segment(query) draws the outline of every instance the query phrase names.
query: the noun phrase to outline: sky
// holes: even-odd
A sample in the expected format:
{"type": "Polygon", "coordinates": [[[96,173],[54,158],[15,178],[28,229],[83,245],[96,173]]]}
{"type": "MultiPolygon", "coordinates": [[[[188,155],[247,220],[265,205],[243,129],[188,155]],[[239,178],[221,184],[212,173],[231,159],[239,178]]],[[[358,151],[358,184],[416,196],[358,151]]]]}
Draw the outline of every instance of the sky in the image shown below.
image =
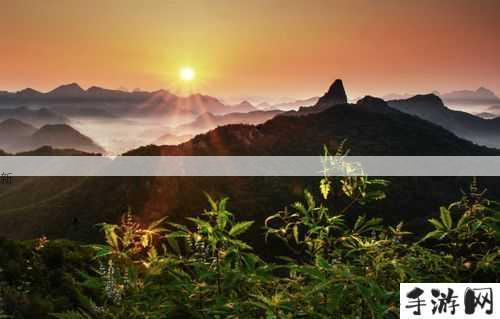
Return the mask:
{"type": "Polygon", "coordinates": [[[307,97],[322,94],[335,78],[342,78],[351,98],[367,94],[380,95],[391,93],[423,93],[437,90],[444,92],[459,89],[476,89],[482,85],[500,93],[500,0],[267,0],[150,0],[146,1],[124,0],[43,0],[17,0],[0,2],[0,89],[13,91],[28,87],[46,91],[65,83],[77,82],[85,88],[95,85],[104,87],[153,90],[163,88],[175,91],[195,91],[218,96],[307,97]],[[196,78],[188,83],[179,79],[179,69],[186,66],[194,68],[196,78]]]}

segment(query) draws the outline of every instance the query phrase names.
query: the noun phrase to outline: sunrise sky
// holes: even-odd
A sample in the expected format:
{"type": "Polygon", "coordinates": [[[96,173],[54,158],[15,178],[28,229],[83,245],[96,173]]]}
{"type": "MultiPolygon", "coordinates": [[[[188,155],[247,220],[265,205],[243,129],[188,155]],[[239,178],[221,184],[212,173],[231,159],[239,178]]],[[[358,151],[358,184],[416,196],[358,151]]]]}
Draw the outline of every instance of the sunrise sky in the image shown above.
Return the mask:
{"type": "Polygon", "coordinates": [[[280,0],[183,0],[177,1],[93,0],[89,1],[17,0],[0,3],[0,90],[15,90],[31,87],[44,91],[64,83],[79,82],[84,88],[95,85],[111,88],[175,89],[184,85],[179,79],[179,69],[188,66],[194,69],[197,77],[189,84],[194,90],[217,96],[275,96],[306,97],[323,93],[334,78],[343,78],[351,96],[374,94],[427,92],[433,90],[445,91],[485,86],[500,93],[500,1],[496,0],[280,0]]]}

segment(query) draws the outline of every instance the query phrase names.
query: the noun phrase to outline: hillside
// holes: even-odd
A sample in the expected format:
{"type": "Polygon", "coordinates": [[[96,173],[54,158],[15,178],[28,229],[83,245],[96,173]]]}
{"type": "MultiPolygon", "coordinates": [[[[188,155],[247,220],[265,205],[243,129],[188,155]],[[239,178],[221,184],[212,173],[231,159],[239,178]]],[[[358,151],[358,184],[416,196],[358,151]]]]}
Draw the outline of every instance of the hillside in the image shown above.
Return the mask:
{"type": "Polygon", "coordinates": [[[75,149],[82,151],[93,153],[104,153],[104,150],[88,137],[82,134],[70,126],[63,124],[57,125],[47,125],[42,127],[31,136],[31,142],[34,148],[46,145],[55,146],[58,148],[75,149]]]}
{"type": "Polygon", "coordinates": [[[12,148],[15,144],[28,138],[37,130],[34,126],[30,125],[15,119],[8,119],[0,123],[0,149],[3,149],[7,150],[12,148]]]}
{"type": "Polygon", "coordinates": [[[404,100],[399,100],[389,101],[388,104],[395,109],[417,116],[441,126],[461,137],[482,145],[491,147],[500,148],[500,120],[496,119],[485,119],[465,112],[452,110],[446,107],[441,99],[435,95],[431,94],[429,95],[420,95],[404,100]]]}
{"type": "Polygon", "coordinates": [[[54,148],[50,146],[43,146],[39,148],[29,151],[16,153],[15,155],[20,156],[97,156],[101,154],[95,153],[91,153],[69,148],[66,149],[54,148]]]}
{"type": "Polygon", "coordinates": [[[83,152],[96,153],[104,153],[105,150],[88,137],[82,134],[67,124],[62,124],[46,125],[38,129],[25,123],[15,120],[10,119],[0,123],[0,149],[12,153],[27,152],[45,146],[51,146],[60,149],[75,149],[83,152]]]}
{"type": "Polygon", "coordinates": [[[37,129],[33,126],[20,121],[15,119],[8,119],[0,123],[0,138],[7,137],[12,138],[23,137],[28,136],[34,133],[37,129]]]}

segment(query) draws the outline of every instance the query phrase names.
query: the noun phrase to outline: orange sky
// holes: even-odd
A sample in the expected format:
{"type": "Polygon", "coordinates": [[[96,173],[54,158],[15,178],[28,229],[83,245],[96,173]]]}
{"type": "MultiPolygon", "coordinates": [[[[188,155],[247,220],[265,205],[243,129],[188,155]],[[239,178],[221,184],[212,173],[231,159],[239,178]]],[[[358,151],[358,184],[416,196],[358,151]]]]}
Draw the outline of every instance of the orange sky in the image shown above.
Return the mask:
{"type": "Polygon", "coordinates": [[[220,96],[251,95],[305,97],[322,93],[333,79],[342,77],[351,96],[370,94],[380,95],[393,92],[425,92],[436,89],[441,91],[486,86],[500,93],[500,0],[278,0],[181,0],[177,1],[95,0],[87,1],[17,0],[3,2],[0,6],[0,89],[17,90],[28,86],[41,90],[48,90],[62,83],[77,82],[84,87],[96,85],[112,88],[120,87],[149,89],[176,88],[180,85],[176,74],[181,66],[190,65],[196,69],[198,77],[192,85],[196,91],[220,96]]]}

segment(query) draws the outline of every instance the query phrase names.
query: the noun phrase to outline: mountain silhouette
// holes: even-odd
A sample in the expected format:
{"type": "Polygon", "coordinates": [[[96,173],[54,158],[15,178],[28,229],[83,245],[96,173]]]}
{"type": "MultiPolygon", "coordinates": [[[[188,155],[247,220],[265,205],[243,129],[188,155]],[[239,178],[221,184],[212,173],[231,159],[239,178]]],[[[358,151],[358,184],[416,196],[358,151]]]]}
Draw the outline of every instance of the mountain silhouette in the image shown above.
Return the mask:
{"type": "Polygon", "coordinates": [[[34,99],[39,98],[43,96],[43,93],[42,93],[31,88],[26,88],[14,94],[7,94],[3,96],[8,97],[18,97],[23,98],[34,99]]]}
{"type": "Polygon", "coordinates": [[[82,134],[70,126],[65,124],[57,124],[53,125],[46,125],[41,128],[31,135],[31,141],[32,145],[30,148],[32,149],[47,145],[65,149],[75,149],[81,151],[92,153],[105,153],[104,149],[98,145],[88,137],[82,134]]]}
{"type": "MultiPolygon", "coordinates": [[[[14,192],[5,194],[0,202],[0,232],[10,238],[32,238],[43,234],[54,237],[65,237],[84,240],[92,240],[101,236],[93,225],[105,221],[116,221],[129,206],[143,222],[167,215],[170,221],[182,221],[184,217],[203,210],[206,206],[205,191],[216,197],[224,195],[231,198],[228,209],[238,213],[238,218],[255,220],[257,225],[261,225],[265,217],[288,204],[301,199],[304,189],[317,190],[318,178],[254,177],[135,177],[79,179],[52,178],[48,181],[34,178],[26,181],[14,192]],[[76,216],[80,221],[80,229],[71,231],[63,225],[69,225],[76,216]],[[47,200],[44,184],[51,182],[53,192],[59,191],[57,196],[53,195],[47,200]],[[34,194],[27,200],[25,193],[34,194]],[[42,225],[39,220],[51,220],[42,225]]],[[[320,156],[325,145],[334,152],[346,138],[352,155],[400,155],[404,156],[463,155],[471,156],[490,155],[500,155],[500,151],[479,146],[460,138],[441,127],[420,118],[394,109],[381,99],[366,97],[354,104],[347,104],[338,84],[326,94],[329,98],[322,100],[323,111],[289,116],[288,112],[277,116],[260,125],[233,124],[219,127],[179,145],[145,146],[126,152],[125,156],[194,155],[301,155],[320,156]]],[[[416,229],[421,229],[429,213],[438,210],[441,204],[460,196],[459,189],[467,179],[435,178],[393,178],[388,190],[391,199],[354,212],[374,214],[385,218],[387,223],[396,223],[403,219],[416,229]],[[395,211],[402,212],[405,216],[391,214],[395,211]]],[[[500,191],[498,187],[492,187],[492,194],[500,191]]]]}
{"type": "Polygon", "coordinates": [[[474,91],[470,90],[463,90],[455,91],[448,93],[442,94],[441,97],[446,103],[464,105],[472,104],[473,105],[486,105],[500,102],[500,98],[492,91],[483,87],[481,87],[474,91]]]}
{"type": "Polygon", "coordinates": [[[265,110],[277,110],[288,111],[297,109],[301,107],[309,107],[314,105],[318,102],[319,98],[320,97],[310,97],[312,98],[305,99],[301,99],[290,102],[284,102],[276,104],[271,105],[268,103],[261,103],[258,107],[265,110]]]}
{"type": "Polygon", "coordinates": [[[93,153],[104,153],[105,150],[88,137],[82,134],[67,124],[56,124],[46,125],[38,129],[30,125],[14,119],[9,119],[0,123],[0,148],[7,152],[14,153],[25,152],[37,149],[43,146],[50,146],[59,149],[72,149],[84,152],[93,153]]]}
{"type": "Polygon", "coordinates": [[[70,83],[72,84],[62,85],[47,93],[46,95],[51,98],[77,98],[82,97],[85,93],[85,91],[76,83],[70,83]]]}
{"type": "Polygon", "coordinates": [[[389,101],[388,104],[392,107],[406,113],[412,114],[441,126],[461,137],[465,138],[478,144],[498,148],[500,148],[500,141],[498,138],[500,135],[500,120],[496,119],[484,119],[465,112],[452,110],[445,106],[442,100],[434,94],[428,95],[418,95],[409,99],[389,101]]]}
{"type": "Polygon", "coordinates": [[[240,103],[232,106],[232,113],[243,113],[255,111],[258,111],[258,109],[249,102],[247,101],[243,101],[240,103]]]}
{"type": "Polygon", "coordinates": [[[160,90],[149,92],[139,90],[131,92],[107,89],[93,86],[86,90],[82,89],[77,83],[70,83],[58,87],[47,93],[42,93],[29,88],[16,93],[11,93],[4,91],[0,95],[0,105],[17,106],[30,106],[37,107],[44,106],[50,108],[61,107],[77,109],[82,113],[84,108],[103,109],[111,114],[122,116],[143,117],[162,120],[168,115],[180,118],[184,117],[188,120],[193,120],[195,116],[208,112],[215,114],[221,114],[256,111],[255,107],[248,102],[243,102],[237,105],[226,105],[216,98],[211,96],[200,94],[194,94],[187,96],[178,96],[166,90],[160,90]]]}
{"type": "Polygon", "coordinates": [[[20,156],[95,156],[100,154],[94,153],[85,152],[73,149],[66,149],[54,148],[50,146],[43,146],[39,148],[34,150],[23,152],[16,153],[15,155],[20,156]]]}
{"type": "Polygon", "coordinates": [[[5,150],[9,150],[17,143],[22,143],[32,135],[37,129],[33,126],[20,121],[15,119],[8,119],[0,123],[0,149],[5,150]]]}
{"type": "Polygon", "coordinates": [[[298,111],[290,111],[285,114],[287,115],[302,115],[321,112],[333,106],[338,105],[344,105],[348,103],[346,93],[343,84],[342,80],[338,79],[333,82],[328,91],[322,96],[318,99],[317,103],[312,106],[308,107],[300,107],[298,111]]]}
{"type": "Polygon", "coordinates": [[[28,136],[34,133],[37,129],[33,126],[20,121],[15,119],[7,119],[0,123],[0,137],[7,137],[11,138],[22,137],[28,136]]]}
{"type": "Polygon", "coordinates": [[[0,108],[0,120],[11,119],[16,119],[23,122],[28,123],[35,126],[42,126],[48,124],[57,124],[68,123],[69,119],[62,115],[52,111],[46,108],[35,109],[31,109],[26,107],[18,107],[16,108],[6,108],[4,109],[0,108]]]}

